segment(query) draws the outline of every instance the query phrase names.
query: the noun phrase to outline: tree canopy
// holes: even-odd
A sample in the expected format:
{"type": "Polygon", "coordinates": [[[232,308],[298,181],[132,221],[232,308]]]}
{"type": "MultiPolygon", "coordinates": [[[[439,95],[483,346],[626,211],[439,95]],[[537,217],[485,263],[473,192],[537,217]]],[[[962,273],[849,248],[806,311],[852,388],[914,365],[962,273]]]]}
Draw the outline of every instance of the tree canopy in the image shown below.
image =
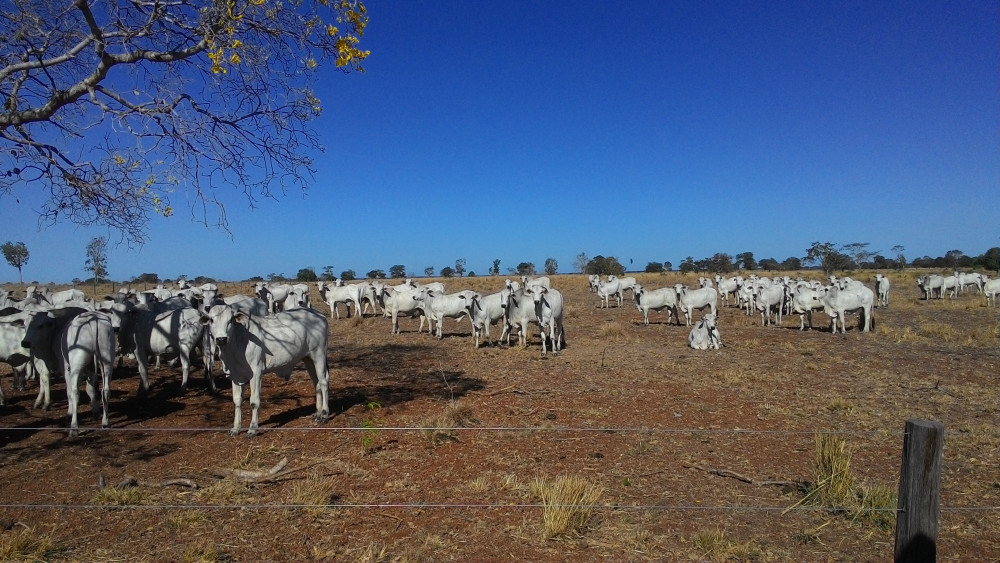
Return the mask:
{"type": "Polygon", "coordinates": [[[175,214],[171,198],[187,202],[194,220],[226,229],[228,225],[222,195],[231,189],[242,193],[254,207],[261,198],[275,197],[291,187],[305,189],[312,172],[311,154],[322,147],[307,123],[322,111],[322,102],[309,85],[326,62],[344,71],[363,71],[362,63],[369,53],[358,46],[368,21],[364,5],[356,0],[308,0],[285,3],[278,0],[197,0],[112,2],[96,0],[10,0],[0,23],[0,197],[16,197],[19,190],[46,189],[42,221],[108,226],[132,242],[143,243],[150,219],[175,214]]]}

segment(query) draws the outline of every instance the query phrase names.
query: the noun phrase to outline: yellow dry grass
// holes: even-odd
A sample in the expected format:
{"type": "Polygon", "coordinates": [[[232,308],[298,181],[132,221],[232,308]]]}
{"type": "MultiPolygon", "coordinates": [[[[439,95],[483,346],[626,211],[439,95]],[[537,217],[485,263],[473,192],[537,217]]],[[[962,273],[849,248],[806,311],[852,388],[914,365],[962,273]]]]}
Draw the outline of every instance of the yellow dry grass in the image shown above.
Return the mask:
{"type": "Polygon", "coordinates": [[[595,505],[603,493],[603,488],[580,477],[565,475],[550,480],[538,478],[530,486],[531,493],[541,500],[543,506],[543,530],[542,535],[545,539],[568,535],[577,535],[588,526],[594,514],[595,505]]]}

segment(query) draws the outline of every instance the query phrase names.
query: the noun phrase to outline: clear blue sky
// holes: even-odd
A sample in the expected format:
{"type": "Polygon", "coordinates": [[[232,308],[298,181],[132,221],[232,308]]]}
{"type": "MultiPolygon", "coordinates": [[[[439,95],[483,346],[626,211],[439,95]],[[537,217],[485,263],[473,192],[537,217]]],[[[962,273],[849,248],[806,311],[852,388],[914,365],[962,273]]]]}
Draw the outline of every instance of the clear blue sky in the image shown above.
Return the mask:
{"type": "MultiPolygon", "coordinates": [[[[757,259],[802,257],[812,242],[865,242],[888,257],[894,244],[904,245],[906,257],[941,256],[953,248],[975,256],[1000,243],[1000,4],[994,1],[918,2],[566,2],[370,2],[364,46],[372,51],[365,74],[330,72],[316,90],[326,109],[316,124],[327,151],[316,156],[318,174],[306,196],[294,191],[251,212],[237,193],[226,197],[233,238],[190,222],[181,195],[174,195],[175,217],[153,221],[148,244],[136,250],[111,242],[110,277],[121,281],[149,271],[166,278],[204,275],[227,281],[278,273],[293,277],[301,267],[365,272],[401,264],[417,275],[467,259],[467,269],[484,275],[497,257],[503,272],[525,260],[540,268],[550,256],[568,273],[577,254],[613,256],[637,270],[650,263],[752,251],[757,259]]],[[[31,196],[22,191],[19,203],[0,198],[0,241],[25,241],[31,254],[24,279],[64,282],[89,276],[83,269],[87,242],[105,231],[64,225],[38,230],[31,196]]],[[[0,262],[0,280],[17,281],[17,271],[0,262]]]]}

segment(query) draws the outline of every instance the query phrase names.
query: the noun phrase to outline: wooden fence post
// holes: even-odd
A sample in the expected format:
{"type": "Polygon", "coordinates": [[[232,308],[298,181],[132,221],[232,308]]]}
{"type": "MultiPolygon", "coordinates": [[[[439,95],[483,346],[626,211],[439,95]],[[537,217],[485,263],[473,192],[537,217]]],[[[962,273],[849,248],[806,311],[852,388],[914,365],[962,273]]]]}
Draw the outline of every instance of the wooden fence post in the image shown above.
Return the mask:
{"type": "Polygon", "coordinates": [[[936,546],[939,528],[940,498],[940,485],[944,436],[944,424],[916,419],[908,419],[905,426],[898,498],[894,559],[896,563],[908,562],[936,562],[936,546]]]}

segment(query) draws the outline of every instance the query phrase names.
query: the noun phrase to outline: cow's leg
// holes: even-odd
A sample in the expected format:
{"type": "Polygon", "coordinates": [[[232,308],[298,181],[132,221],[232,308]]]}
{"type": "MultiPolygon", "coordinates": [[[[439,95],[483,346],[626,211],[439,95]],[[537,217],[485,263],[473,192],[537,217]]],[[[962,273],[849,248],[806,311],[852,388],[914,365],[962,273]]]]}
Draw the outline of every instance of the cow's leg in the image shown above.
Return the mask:
{"type": "Polygon", "coordinates": [[[51,404],[50,395],[51,384],[50,379],[50,372],[47,366],[43,362],[40,368],[35,359],[28,361],[38,373],[39,389],[37,397],[34,406],[35,409],[40,407],[44,410],[48,410],[51,404]]]}
{"type": "Polygon", "coordinates": [[[261,402],[262,373],[254,373],[251,379],[250,384],[251,423],[248,427],[247,436],[251,437],[256,435],[258,431],[259,417],[259,410],[261,402]]]}
{"type": "Polygon", "coordinates": [[[68,404],[68,412],[70,416],[70,426],[69,437],[75,437],[78,435],[78,421],[77,414],[79,398],[79,389],[78,385],[79,369],[68,369],[68,365],[64,370],[64,374],[66,385],[68,404]]]}
{"type": "Polygon", "coordinates": [[[232,397],[235,407],[234,421],[233,426],[229,433],[231,436],[235,436],[239,433],[241,425],[241,413],[243,394],[243,386],[235,382],[232,382],[232,397]]]}
{"type": "Polygon", "coordinates": [[[135,355],[138,369],[140,376],[140,386],[138,391],[141,395],[149,390],[148,375],[149,357],[147,347],[144,345],[137,345],[135,349],[135,355]]]}
{"type": "Polygon", "coordinates": [[[101,389],[103,413],[102,418],[102,428],[107,428],[110,426],[109,417],[109,410],[111,386],[111,380],[114,360],[112,351],[112,357],[103,358],[101,363],[102,379],[102,389],[101,389]]]}
{"type": "Polygon", "coordinates": [[[312,419],[318,423],[325,423],[329,416],[328,398],[329,392],[329,377],[324,350],[317,350],[312,353],[311,356],[306,358],[306,365],[307,369],[315,388],[316,412],[312,419]]]}
{"type": "Polygon", "coordinates": [[[191,347],[185,344],[181,344],[178,349],[180,362],[182,367],[182,383],[181,388],[182,392],[186,392],[187,388],[190,371],[190,363],[191,347]]]}

